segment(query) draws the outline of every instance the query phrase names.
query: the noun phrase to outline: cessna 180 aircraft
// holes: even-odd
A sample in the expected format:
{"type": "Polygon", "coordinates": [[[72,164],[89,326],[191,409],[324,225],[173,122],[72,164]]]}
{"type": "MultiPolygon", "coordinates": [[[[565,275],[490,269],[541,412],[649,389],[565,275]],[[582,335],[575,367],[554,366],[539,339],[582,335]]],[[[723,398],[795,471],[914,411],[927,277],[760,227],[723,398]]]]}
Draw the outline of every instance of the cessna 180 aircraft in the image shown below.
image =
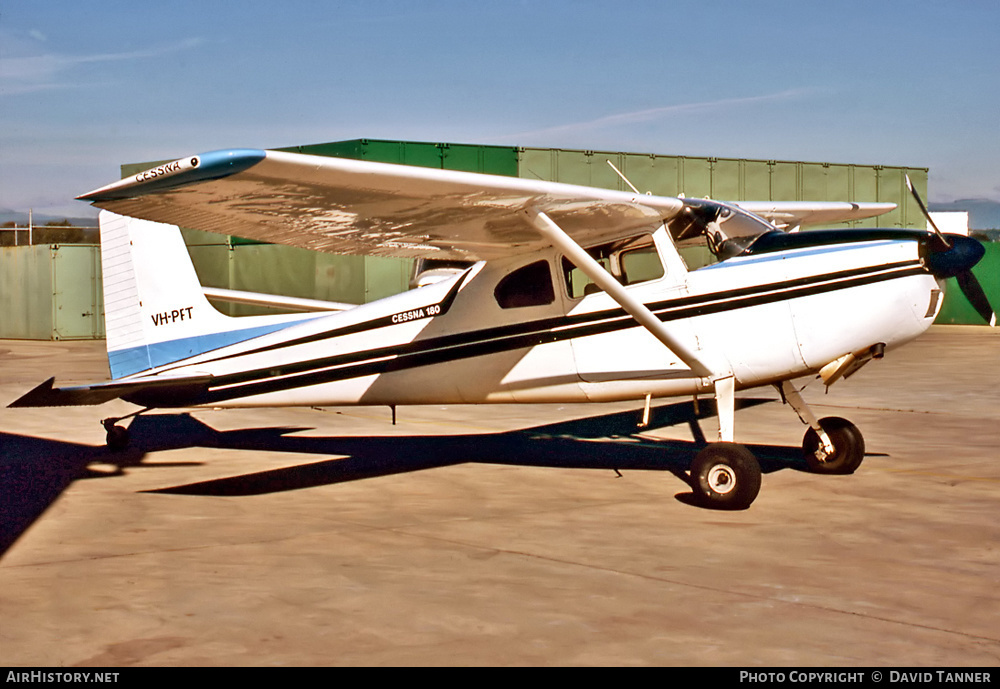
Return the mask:
{"type": "MultiPolygon", "coordinates": [[[[178,159],[78,197],[99,206],[108,354],[113,381],[58,388],[50,378],[10,406],[94,405],[119,398],[148,409],[190,407],[309,406],[642,401],[671,396],[714,395],[719,416],[719,439],[699,452],[690,467],[693,492],[709,507],[744,510],[758,495],[762,472],[754,455],[734,440],[735,392],[773,384],[805,424],[804,460],[817,473],[852,473],[866,452],[861,432],[844,418],[815,418],[792,380],[819,374],[827,386],[926,331],[939,310],[944,279],[954,275],[975,306],[991,321],[994,315],[971,270],[985,250],[971,238],[904,229],[795,230],[800,226],[870,217],[893,209],[894,204],[742,202],[734,204],[514,178],[263,150],[236,149],[178,159]],[[330,252],[418,258],[427,269],[413,290],[357,306],[207,291],[199,283],[177,226],[330,252]],[[233,318],[214,310],[205,294],[308,309],[297,313],[233,318]],[[707,245],[715,262],[690,270],[683,258],[688,244],[707,245]]],[[[103,420],[112,448],[127,444],[126,417],[103,420]]]]}

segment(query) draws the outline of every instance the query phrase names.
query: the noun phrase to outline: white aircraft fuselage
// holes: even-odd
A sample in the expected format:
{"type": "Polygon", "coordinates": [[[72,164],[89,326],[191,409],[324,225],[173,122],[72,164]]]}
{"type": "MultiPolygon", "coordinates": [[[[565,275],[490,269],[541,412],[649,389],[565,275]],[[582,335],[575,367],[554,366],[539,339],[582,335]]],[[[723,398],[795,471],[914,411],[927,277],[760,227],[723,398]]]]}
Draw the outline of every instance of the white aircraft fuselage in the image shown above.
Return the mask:
{"type": "MultiPolygon", "coordinates": [[[[466,272],[443,281],[342,312],[316,317],[243,343],[225,347],[124,379],[212,375],[208,388],[192,397],[164,404],[142,392],[134,396],[136,403],[152,406],[309,406],[618,401],[713,392],[713,381],[697,376],[602,291],[573,299],[567,291],[556,250],[527,257],[477,264],[466,272]],[[502,307],[494,293],[504,277],[542,261],[549,268],[554,294],[548,304],[502,307]]],[[[843,355],[864,352],[880,342],[890,349],[917,337],[929,327],[937,313],[939,282],[922,268],[915,241],[889,239],[827,247],[810,247],[734,258],[689,273],[671,265],[671,251],[659,255],[666,265],[663,277],[626,287],[716,370],[731,372],[739,389],[812,374],[843,355]]],[[[653,236],[658,247],[669,240],[662,229],[653,236]]]]}

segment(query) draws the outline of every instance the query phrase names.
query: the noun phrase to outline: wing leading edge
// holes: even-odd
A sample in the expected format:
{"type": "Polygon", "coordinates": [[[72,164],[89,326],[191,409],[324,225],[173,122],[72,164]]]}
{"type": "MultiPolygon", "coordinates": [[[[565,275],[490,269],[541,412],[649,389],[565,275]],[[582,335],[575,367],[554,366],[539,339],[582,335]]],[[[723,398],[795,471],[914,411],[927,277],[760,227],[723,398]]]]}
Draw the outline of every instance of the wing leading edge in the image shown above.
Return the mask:
{"type": "Polygon", "coordinates": [[[898,204],[887,202],[822,202],[802,201],[796,202],[760,201],[740,201],[733,204],[768,221],[782,229],[809,225],[830,224],[864,219],[888,213],[896,208],[898,204]]]}

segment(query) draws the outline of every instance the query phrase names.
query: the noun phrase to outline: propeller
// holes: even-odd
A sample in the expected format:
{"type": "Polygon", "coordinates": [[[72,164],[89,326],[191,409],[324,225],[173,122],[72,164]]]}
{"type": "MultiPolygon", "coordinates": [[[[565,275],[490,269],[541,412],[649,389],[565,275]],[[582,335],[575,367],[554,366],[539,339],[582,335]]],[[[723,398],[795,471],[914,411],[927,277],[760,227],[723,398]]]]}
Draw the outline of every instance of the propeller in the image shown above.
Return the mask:
{"type": "Polygon", "coordinates": [[[991,327],[995,327],[996,323],[996,314],[992,308],[987,296],[978,280],[970,270],[966,270],[959,273],[956,278],[960,288],[970,303],[983,318],[988,322],[991,327]]]}
{"type": "Polygon", "coordinates": [[[905,181],[909,191],[910,191],[922,213],[945,247],[950,248],[951,245],[937,226],[917,191],[913,185],[908,175],[905,175],[905,181]]]}
{"type": "Polygon", "coordinates": [[[979,315],[992,327],[996,325],[996,314],[978,280],[971,270],[981,259],[985,253],[985,249],[981,243],[972,238],[959,235],[944,235],[936,225],[917,191],[907,175],[906,184],[924,216],[934,231],[934,237],[937,241],[929,242],[925,245],[929,253],[925,258],[925,263],[932,274],[939,278],[955,277],[962,292],[979,315]]]}

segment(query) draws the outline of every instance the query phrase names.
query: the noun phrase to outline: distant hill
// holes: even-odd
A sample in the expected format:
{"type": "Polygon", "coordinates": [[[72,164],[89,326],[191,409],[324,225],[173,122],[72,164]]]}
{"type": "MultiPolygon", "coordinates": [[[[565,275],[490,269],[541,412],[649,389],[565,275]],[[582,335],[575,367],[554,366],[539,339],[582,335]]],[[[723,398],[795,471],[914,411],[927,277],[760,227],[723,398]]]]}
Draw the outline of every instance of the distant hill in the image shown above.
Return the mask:
{"type": "Polygon", "coordinates": [[[970,229],[979,230],[1000,229],[1000,202],[983,199],[963,199],[948,203],[929,203],[929,211],[967,211],[969,215],[969,223],[970,229]]]}
{"type": "MultiPolygon", "coordinates": [[[[32,217],[33,224],[37,226],[42,226],[49,222],[55,222],[67,220],[74,226],[88,227],[97,225],[97,214],[96,209],[93,215],[85,216],[47,215],[46,214],[34,213],[32,217]]],[[[14,222],[19,226],[27,226],[29,217],[28,213],[5,208],[0,208],[0,225],[10,222],[14,222]]]]}

